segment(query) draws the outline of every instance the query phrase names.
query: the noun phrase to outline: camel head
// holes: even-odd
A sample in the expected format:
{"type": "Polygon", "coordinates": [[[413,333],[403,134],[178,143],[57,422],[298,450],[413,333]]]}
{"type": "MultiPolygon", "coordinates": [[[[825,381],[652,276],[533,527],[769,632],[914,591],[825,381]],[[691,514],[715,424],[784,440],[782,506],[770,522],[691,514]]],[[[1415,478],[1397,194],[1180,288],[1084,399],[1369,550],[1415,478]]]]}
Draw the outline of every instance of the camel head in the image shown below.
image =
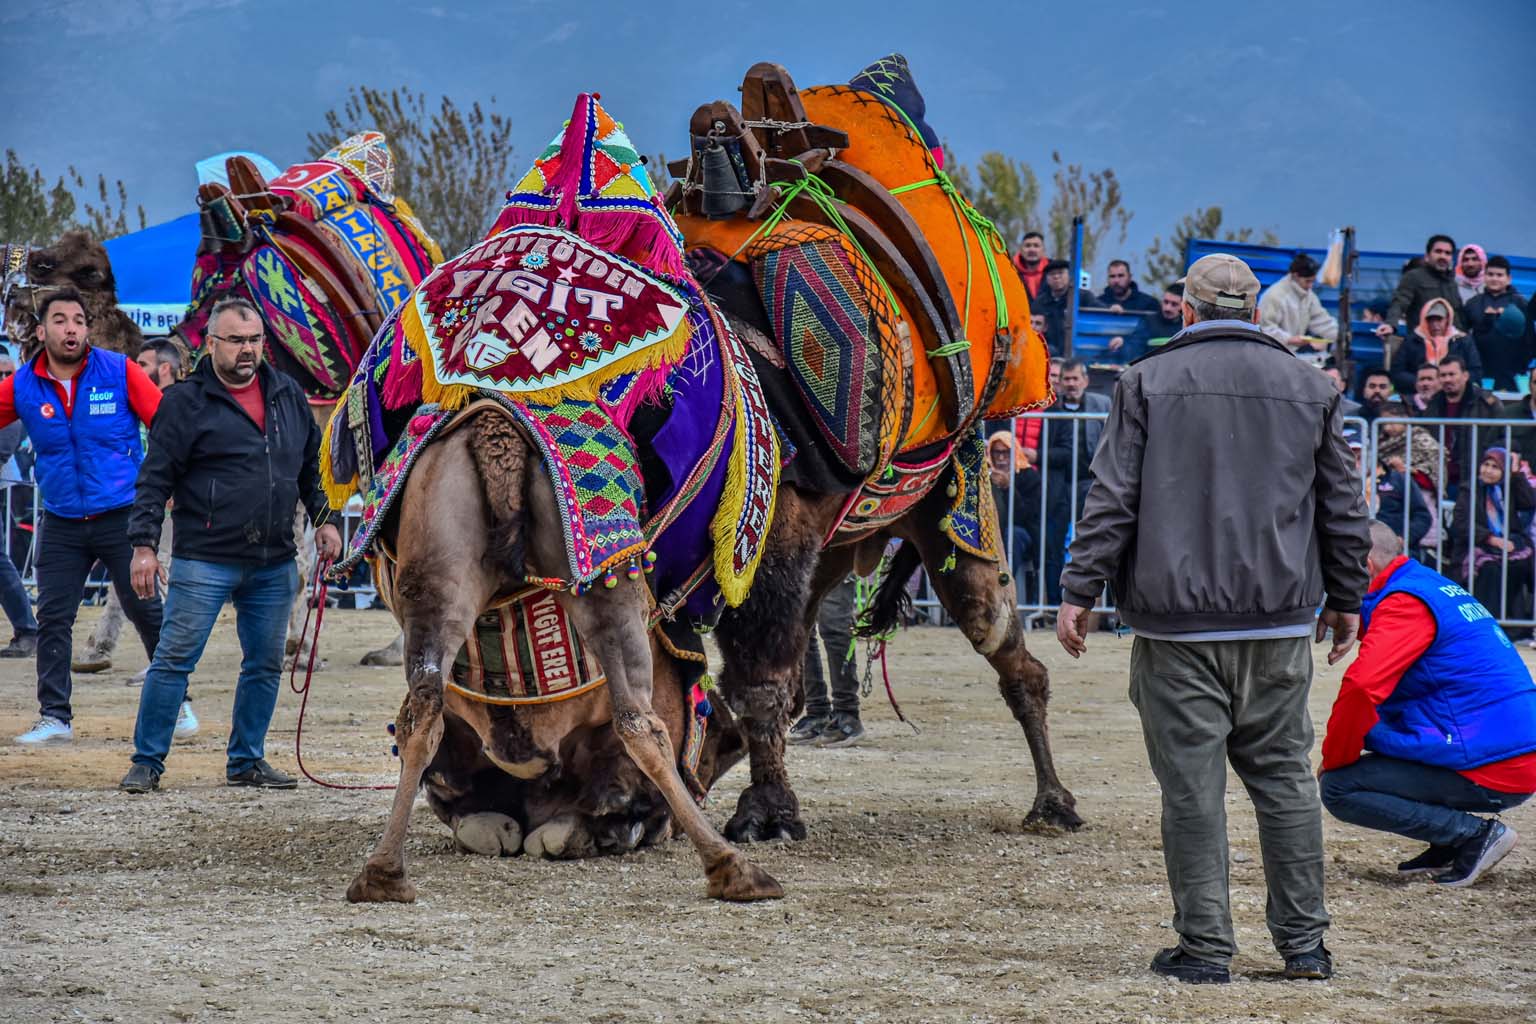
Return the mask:
{"type": "Polygon", "coordinates": [[[53,245],[29,251],[22,271],[7,278],[5,296],[5,317],[7,334],[20,343],[26,357],[36,354],[37,303],[51,290],[71,285],[82,295],[90,325],[90,341],[94,346],[134,356],[143,343],[142,335],[137,326],[117,306],[116,284],[109,258],[104,247],[86,230],[67,231],[53,245]]]}

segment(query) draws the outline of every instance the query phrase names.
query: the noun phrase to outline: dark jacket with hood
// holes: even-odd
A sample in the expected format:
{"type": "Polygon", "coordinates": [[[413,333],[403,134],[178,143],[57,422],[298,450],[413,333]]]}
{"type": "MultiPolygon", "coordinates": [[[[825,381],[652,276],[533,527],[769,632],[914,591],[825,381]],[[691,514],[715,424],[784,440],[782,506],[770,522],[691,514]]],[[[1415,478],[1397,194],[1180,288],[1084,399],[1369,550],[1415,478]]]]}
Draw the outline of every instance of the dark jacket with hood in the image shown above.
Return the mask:
{"type": "MultiPolygon", "coordinates": [[[[1432,298],[1421,307],[1414,328],[1408,332],[1394,361],[1394,367],[1390,372],[1395,386],[1400,394],[1410,394],[1414,391],[1417,372],[1428,361],[1428,346],[1429,330],[1426,313],[1432,303],[1448,304],[1448,300],[1438,296],[1432,298]]],[[[1462,358],[1473,381],[1480,381],[1485,373],[1477,345],[1469,335],[1452,330],[1452,336],[1446,345],[1446,356],[1458,356],[1462,358]]]]}
{"type": "Polygon", "coordinates": [[[1467,326],[1454,270],[1438,271],[1424,263],[1405,272],[1402,276],[1392,298],[1386,317],[1386,323],[1396,328],[1400,320],[1407,325],[1407,333],[1411,335],[1413,327],[1420,322],[1420,311],[1425,303],[1436,297],[1445,298],[1452,307],[1456,325],[1465,330],[1467,326]]]}
{"type": "Polygon", "coordinates": [[[1353,457],[1341,433],[1340,395],[1331,380],[1250,323],[1211,320],[1187,328],[1163,347],[1133,363],[1120,378],[1092,471],[1094,476],[1060,582],[1067,602],[1091,608],[1105,580],[1112,582],[1120,615],[1133,628],[1165,634],[1292,628],[1312,622],[1320,601],[1338,612],[1358,612],[1367,587],[1368,520],[1353,457]]]}
{"type": "MultiPolygon", "coordinates": [[[[1030,313],[1042,315],[1046,318],[1048,349],[1052,355],[1061,355],[1064,350],[1066,330],[1073,290],[1069,287],[1060,297],[1054,295],[1048,285],[1042,283],[1036,296],[1031,299],[1030,313]]],[[[1078,308],[1094,306],[1095,300],[1091,292],[1078,288],[1078,308]]]]}
{"type": "Polygon", "coordinates": [[[1160,312],[1160,302],[1152,296],[1140,291],[1135,281],[1131,281],[1129,293],[1123,298],[1116,298],[1107,286],[1091,304],[1096,307],[1105,308],[1118,304],[1125,313],[1143,313],[1160,312]]]}
{"type": "Polygon", "coordinates": [[[1534,354],[1529,347],[1529,336],[1524,323],[1520,322],[1518,332],[1505,333],[1500,322],[1502,311],[1511,305],[1519,310],[1523,320],[1527,313],[1527,305],[1523,298],[1511,287],[1495,297],[1484,290],[1473,297],[1465,304],[1464,311],[1486,376],[1493,378],[1495,388],[1502,390],[1515,390],[1518,376],[1525,373],[1534,354]]]}
{"type": "Polygon", "coordinates": [[[329,507],[320,486],[317,457],[321,438],[304,392],[294,380],[263,362],[257,366],[265,411],[265,430],[259,428],[214,373],[211,358],[204,358],[185,380],[167,390],[150,430],[148,450],[140,471],[128,531],[133,546],[157,547],[167,501],[173,499],[173,558],[260,567],[295,558],[294,509],[300,499],[316,525],[326,522],[329,507]]]}

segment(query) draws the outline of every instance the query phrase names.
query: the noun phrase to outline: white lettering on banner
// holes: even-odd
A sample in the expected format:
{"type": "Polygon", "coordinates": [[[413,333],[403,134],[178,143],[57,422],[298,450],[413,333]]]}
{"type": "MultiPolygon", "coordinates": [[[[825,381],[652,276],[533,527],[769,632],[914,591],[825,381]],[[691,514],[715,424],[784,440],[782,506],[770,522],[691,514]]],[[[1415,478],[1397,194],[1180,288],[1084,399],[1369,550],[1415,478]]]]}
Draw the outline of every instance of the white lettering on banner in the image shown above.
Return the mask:
{"type": "Polygon", "coordinates": [[[564,632],[557,606],[551,596],[535,602],[528,610],[528,620],[539,673],[545,692],[554,692],[569,688],[574,685],[572,660],[567,656],[564,632]]]}
{"type": "Polygon", "coordinates": [[[610,306],[616,309],[622,307],[623,301],[621,296],[600,292],[585,288],[577,288],[572,291],[577,302],[587,304],[590,308],[590,316],[594,319],[606,322],[612,322],[608,313],[610,306]]]}
{"type": "Polygon", "coordinates": [[[1440,593],[1445,596],[1452,597],[1471,597],[1472,595],[1460,586],[1453,584],[1449,584],[1438,588],[1440,593]]]}

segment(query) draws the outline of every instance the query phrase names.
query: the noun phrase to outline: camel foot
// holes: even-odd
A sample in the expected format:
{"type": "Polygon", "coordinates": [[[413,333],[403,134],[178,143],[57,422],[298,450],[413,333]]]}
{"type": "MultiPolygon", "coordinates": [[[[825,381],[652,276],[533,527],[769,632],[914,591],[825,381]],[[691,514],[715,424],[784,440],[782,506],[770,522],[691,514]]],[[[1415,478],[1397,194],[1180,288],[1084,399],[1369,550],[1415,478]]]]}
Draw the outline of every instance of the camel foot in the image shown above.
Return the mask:
{"type": "Polygon", "coordinates": [[[783,839],[798,841],[805,839],[808,830],[800,818],[798,800],[793,791],[786,785],[754,784],[741,793],[736,811],[724,829],[725,838],[733,842],[769,841],[783,839]]]}
{"type": "Polygon", "coordinates": [[[506,815],[490,812],[484,812],[464,816],[453,821],[453,831],[457,846],[464,852],[494,857],[515,855],[521,851],[523,842],[522,830],[517,821],[506,815]]]}
{"type": "Polygon", "coordinates": [[[710,898],[735,902],[746,902],[783,898],[784,888],[770,875],[738,852],[734,851],[707,870],[707,891],[710,898]]]}
{"type": "Polygon", "coordinates": [[[1055,792],[1043,791],[1037,795],[1034,805],[1024,820],[1024,828],[1032,830],[1049,830],[1058,829],[1068,831],[1076,831],[1082,827],[1084,821],[1075,810],[1075,799],[1065,789],[1055,792]]]}
{"type": "Polygon", "coordinates": [[[410,903],[416,901],[417,893],[415,886],[405,878],[404,868],[387,870],[367,863],[349,887],[346,894],[348,901],[353,903],[372,902],[393,902],[410,903]]]}
{"type": "Polygon", "coordinates": [[[578,821],[574,815],[563,815],[533,829],[523,841],[523,851],[530,856],[557,859],[566,859],[582,856],[586,846],[590,844],[584,832],[578,829],[578,821]]]}
{"type": "Polygon", "coordinates": [[[360,660],[360,664],[364,666],[403,666],[403,653],[392,645],[366,653],[360,660]]]}
{"type": "Polygon", "coordinates": [[[112,666],[112,658],[110,653],[91,650],[73,659],[71,663],[71,671],[79,673],[98,673],[108,671],[112,666]]]}

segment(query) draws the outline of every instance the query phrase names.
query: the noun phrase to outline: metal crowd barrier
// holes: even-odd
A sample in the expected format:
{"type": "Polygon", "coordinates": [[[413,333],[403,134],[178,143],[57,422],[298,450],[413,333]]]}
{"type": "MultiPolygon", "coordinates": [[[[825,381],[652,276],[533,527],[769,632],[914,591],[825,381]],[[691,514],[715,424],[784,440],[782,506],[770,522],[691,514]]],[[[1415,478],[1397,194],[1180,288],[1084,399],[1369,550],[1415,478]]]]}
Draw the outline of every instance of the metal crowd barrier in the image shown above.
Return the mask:
{"type": "MultiPolygon", "coordinates": [[[[4,529],[0,531],[0,548],[7,559],[13,556],[13,542],[20,533],[25,539],[19,546],[19,572],[29,595],[36,600],[36,566],[37,528],[42,519],[42,508],[38,490],[32,483],[0,482],[0,509],[4,515],[4,529]],[[30,509],[30,519],[18,518],[17,509],[30,509]],[[24,521],[31,525],[29,530],[18,529],[18,524],[24,521]]],[[[355,495],[340,515],[340,528],[343,540],[343,550],[348,549],[353,534],[361,525],[362,500],[355,495]]],[[[364,580],[353,584],[344,591],[331,590],[332,595],[355,594],[358,608],[369,607],[377,598],[377,592],[370,574],[364,580]]],[[[104,579],[87,582],[84,602],[88,604],[105,600],[108,583],[104,579]]]]}
{"type": "MultiPolygon", "coordinates": [[[[1458,495],[1477,476],[1484,451],[1495,446],[1514,453],[1515,430],[1536,430],[1536,420],[1484,419],[1379,418],[1369,424],[1361,417],[1345,417],[1344,432],[1360,440],[1360,484],[1373,516],[1380,508],[1382,492],[1376,478],[1383,441],[1400,429],[1404,435],[1405,470],[1411,471],[1414,435],[1428,435],[1436,447],[1433,491],[1411,490],[1404,496],[1402,522],[1388,524],[1409,541],[1413,500],[1424,501],[1430,514],[1429,542],[1409,546],[1410,554],[1472,591],[1504,626],[1536,627],[1536,509],[1515,508],[1512,493],[1510,460],[1506,459],[1502,508],[1473,508],[1475,502],[1463,496],[1462,523],[1453,537],[1458,495]],[[1485,545],[1479,567],[1478,523],[1496,527],[1499,539],[1510,539],[1512,529],[1520,540],[1507,550],[1485,545]],[[1458,460],[1448,456],[1448,443],[1464,446],[1465,457],[1458,460]],[[1446,478],[1453,464],[1461,475],[1455,484],[1446,478]]],[[[1036,508],[1018,510],[1014,498],[1019,466],[1010,474],[1005,503],[998,506],[1005,560],[1016,581],[1019,613],[1032,620],[1055,610],[1060,600],[1049,571],[1059,573],[1087,485],[1076,457],[1067,469],[1051,472],[1048,455],[1053,434],[1071,431],[1071,450],[1075,453],[1091,425],[1105,422],[1105,413],[1039,412],[1008,422],[1016,437],[1018,421],[1041,421],[1036,466],[1041,494],[1036,508]],[[1015,545],[1027,534],[1027,550],[1015,545]]],[[[29,506],[34,530],[27,533],[19,569],[30,594],[35,594],[35,526],[41,519],[40,501],[34,485],[9,483],[0,487],[5,527],[0,543],[10,558],[19,502],[29,506]]],[[[925,576],[918,574],[914,604],[939,622],[943,616],[925,576]]],[[[361,523],[361,501],[355,497],[340,516],[345,543],[361,523]]],[[[355,595],[360,608],[377,599],[371,578],[340,592],[355,595]]],[[[105,598],[105,587],[99,583],[87,588],[88,597],[105,598]]],[[[1114,613],[1107,591],[1094,611],[1114,613]]]]}

